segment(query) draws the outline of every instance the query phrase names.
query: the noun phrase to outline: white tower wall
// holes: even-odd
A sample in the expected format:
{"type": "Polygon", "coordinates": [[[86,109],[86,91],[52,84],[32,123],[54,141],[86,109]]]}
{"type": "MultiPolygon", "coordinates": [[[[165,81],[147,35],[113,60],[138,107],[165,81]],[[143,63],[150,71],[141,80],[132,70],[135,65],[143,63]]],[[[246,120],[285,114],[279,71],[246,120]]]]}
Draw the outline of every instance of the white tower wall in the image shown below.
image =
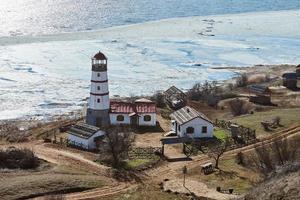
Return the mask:
{"type": "Polygon", "coordinates": [[[89,105],[88,105],[86,121],[88,124],[100,127],[109,125],[109,111],[110,107],[109,96],[108,79],[107,72],[107,59],[103,53],[99,52],[92,59],[92,68],[91,81],[90,92],[89,105]]]}

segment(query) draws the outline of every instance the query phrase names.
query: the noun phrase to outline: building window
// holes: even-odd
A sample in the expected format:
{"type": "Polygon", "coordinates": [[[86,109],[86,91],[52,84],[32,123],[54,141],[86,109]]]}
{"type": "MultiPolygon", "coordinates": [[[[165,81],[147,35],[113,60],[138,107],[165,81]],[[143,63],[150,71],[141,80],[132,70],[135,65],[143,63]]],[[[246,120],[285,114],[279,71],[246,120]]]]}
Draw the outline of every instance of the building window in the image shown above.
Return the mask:
{"type": "Polygon", "coordinates": [[[100,73],[97,73],[97,77],[100,77],[100,73]]]}
{"type": "Polygon", "coordinates": [[[124,116],[122,115],[118,115],[117,117],[117,121],[124,121],[124,116]]]}
{"type": "Polygon", "coordinates": [[[178,131],[180,131],[180,124],[178,127],[178,131]]]}
{"type": "Polygon", "coordinates": [[[151,116],[149,115],[145,115],[144,117],[144,121],[151,121],[151,116]]]}
{"type": "Polygon", "coordinates": [[[207,126],[203,126],[202,129],[202,133],[207,133],[207,126]]]}
{"type": "Polygon", "coordinates": [[[186,132],[188,134],[193,134],[194,132],[194,128],[192,127],[187,127],[186,132]]]}
{"type": "Polygon", "coordinates": [[[97,103],[100,103],[100,99],[97,99],[97,103]]]}
{"type": "Polygon", "coordinates": [[[100,86],[97,86],[97,90],[100,90],[101,89],[100,86]]]}

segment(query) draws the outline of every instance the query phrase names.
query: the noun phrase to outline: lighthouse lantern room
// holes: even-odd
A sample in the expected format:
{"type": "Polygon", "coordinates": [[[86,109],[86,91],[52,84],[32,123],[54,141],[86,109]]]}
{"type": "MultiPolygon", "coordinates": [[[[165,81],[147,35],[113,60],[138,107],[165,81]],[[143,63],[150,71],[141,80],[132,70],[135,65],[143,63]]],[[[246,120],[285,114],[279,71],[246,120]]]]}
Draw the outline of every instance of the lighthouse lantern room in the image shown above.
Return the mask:
{"type": "Polygon", "coordinates": [[[92,71],[91,80],[90,95],[88,108],[87,110],[86,123],[92,125],[99,127],[109,126],[109,111],[110,107],[109,96],[108,82],[107,69],[107,59],[105,55],[99,51],[92,59],[92,71]]]}

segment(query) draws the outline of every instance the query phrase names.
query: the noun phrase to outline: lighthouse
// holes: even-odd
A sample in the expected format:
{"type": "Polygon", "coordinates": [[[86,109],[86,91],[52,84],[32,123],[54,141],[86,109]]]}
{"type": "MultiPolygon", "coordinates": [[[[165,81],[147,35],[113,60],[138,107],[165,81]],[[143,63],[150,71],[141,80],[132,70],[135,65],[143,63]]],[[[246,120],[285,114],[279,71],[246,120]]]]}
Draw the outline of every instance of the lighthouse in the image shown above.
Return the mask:
{"type": "Polygon", "coordinates": [[[107,59],[105,55],[99,51],[92,59],[92,73],[91,78],[90,95],[87,112],[86,121],[87,124],[99,127],[103,127],[108,126],[110,122],[109,113],[110,106],[109,97],[108,83],[107,68],[107,59]]]}

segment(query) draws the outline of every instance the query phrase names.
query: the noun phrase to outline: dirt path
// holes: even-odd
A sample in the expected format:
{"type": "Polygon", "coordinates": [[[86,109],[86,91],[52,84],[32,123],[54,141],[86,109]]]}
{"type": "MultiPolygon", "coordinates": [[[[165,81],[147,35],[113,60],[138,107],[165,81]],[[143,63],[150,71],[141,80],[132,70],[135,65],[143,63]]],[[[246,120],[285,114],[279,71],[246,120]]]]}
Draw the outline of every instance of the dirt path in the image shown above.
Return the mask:
{"type": "MultiPolygon", "coordinates": [[[[159,167],[150,169],[145,172],[145,178],[152,183],[157,184],[163,182],[167,179],[172,179],[170,183],[166,188],[174,191],[186,193],[186,191],[181,185],[177,187],[173,180],[174,179],[178,178],[180,173],[181,175],[183,166],[187,166],[189,168],[195,167],[208,162],[212,160],[207,156],[202,154],[198,156],[193,157],[192,160],[185,160],[174,162],[168,162],[159,167]]],[[[235,155],[239,152],[244,151],[250,151],[255,149],[256,147],[272,143],[277,140],[290,137],[296,136],[300,136],[300,124],[295,126],[294,126],[279,132],[263,139],[260,142],[240,148],[232,150],[226,152],[222,157],[235,155]]],[[[220,193],[213,190],[209,191],[208,196],[203,193],[206,187],[201,188],[197,188],[196,187],[194,191],[192,185],[188,188],[191,188],[191,192],[199,195],[199,196],[212,197],[216,195],[220,195],[220,193]],[[203,191],[200,190],[203,189],[203,191]]],[[[221,195],[216,199],[227,199],[234,196],[226,195],[221,195]]]]}

